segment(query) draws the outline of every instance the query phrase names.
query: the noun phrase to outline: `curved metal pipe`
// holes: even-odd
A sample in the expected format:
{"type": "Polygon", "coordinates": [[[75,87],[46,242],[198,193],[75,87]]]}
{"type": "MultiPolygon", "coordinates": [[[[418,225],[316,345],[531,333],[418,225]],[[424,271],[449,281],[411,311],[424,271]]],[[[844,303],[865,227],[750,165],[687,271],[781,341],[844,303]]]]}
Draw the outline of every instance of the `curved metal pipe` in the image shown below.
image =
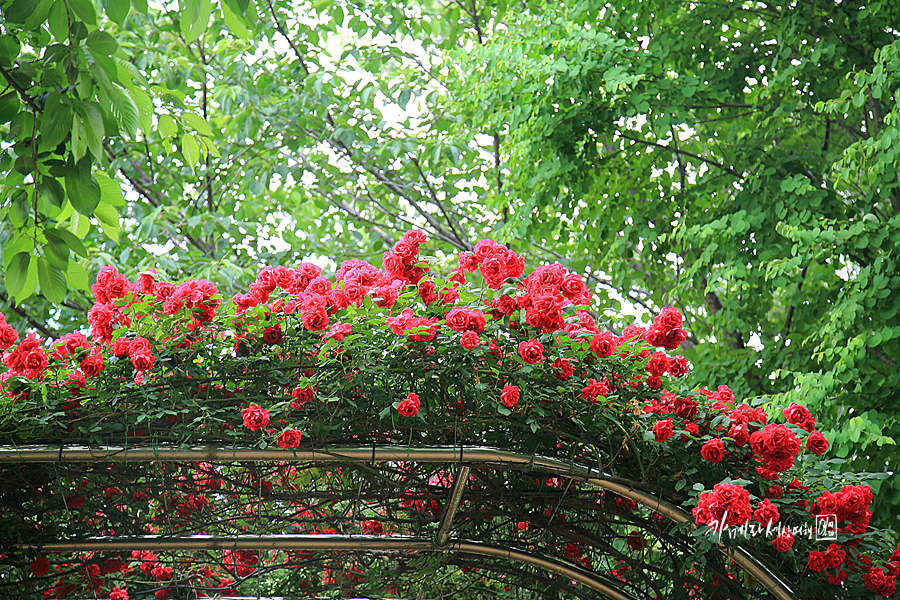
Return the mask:
{"type": "MultiPolygon", "coordinates": [[[[28,446],[18,447],[0,446],[0,463],[95,462],[100,461],[123,462],[172,461],[246,462],[288,461],[297,462],[340,462],[405,461],[477,464],[484,466],[517,467],[580,480],[630,499],[676,522],[692,521],[691,515],[671,503],[622,483],[619,479],[584,466],[556,458],[518,453],[489,447],[437,446],[432,447],[398,446],[344,446],[314,450],[294,450],[277,448],[257,449],[242,449],[207,446],[183,448],[173,445],[152,447],[121,447],[93,448],[82,446],[28,446]]],[[[728,548],[720,544],[719,549],[758,581],[778,600],[797,600],[794,592],[768,568],[745,550],[739,547],[728,548]]]]}
{"type": "MultiPolygon", "coordinates": [[[[334,551],[393,551],[410,552],[414,551],[467,553],[528,564],[560,575],[583,584],[612,600],[635,600],[635,598],[622,590],[608,578],[595,575],[584,569],[544,555],[511,548],[503,548],[471,540],[455,541],[443,547],[436,547],[431,539],[423,537],[401,536],[368,536],[285,534],[286,535],[234,536],[225,537],[198,535],[175,538],[159,536],[90,538],[76,541],[47,542],[40,548],[44,552],[88,552],[148,550],[152,551],[245,550],[304,550],[325,552],[334,551]]],[[[39,546],[23,545],[22,549],[37,549],[39,546]]]]}

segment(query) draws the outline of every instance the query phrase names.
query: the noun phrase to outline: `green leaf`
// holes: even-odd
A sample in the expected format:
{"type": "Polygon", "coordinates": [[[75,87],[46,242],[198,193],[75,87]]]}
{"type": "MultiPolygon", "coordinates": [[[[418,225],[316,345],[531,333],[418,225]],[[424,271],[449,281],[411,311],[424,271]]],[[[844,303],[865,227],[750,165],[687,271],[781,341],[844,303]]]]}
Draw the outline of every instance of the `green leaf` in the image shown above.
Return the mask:
{"type": "Polygon", "coordinates": [[[130,0],[103,0],[102,4],[107,16],[114,22],[121,26],[122,26],[131,8],[130,0]]]}
{"type": "Polygon", "coordinates": [[[0,96],[0,125],[8,123],[19,111],[21,104],[18,95],[15,91],[12,91],[0,96]]]}
{"type": "Polygon", "coordinates": [[[45,110],[41,118],[41,134],[45,149],[53,149],[66,139],[70,135],[73,125],[73,112],[69,106],[60,102],[61,98],[60,94],[52,91],[45,104],[45,110]]]}
{"type": "Polygon", "coordinates": [[[250,35],[249,31],[242,18],[236,14],[229,6],[228,2],[226,1],[221,4],[223,15],[223,20],[228,29],[234,34],[243,39],[248,39],[250,35]]]}
{"type": "Polygon", "coordinates": [[[48,16],[48,25],[51,33],[56,40],[61,43],[66,43],[69,33],[69,20],[64,0],[57,0],[50,9],[48,16]]]}
{"type": "Polygon", "coordinates": [[[176,135],[177,131],[177,124],[172,116],[165,114],[159,116],[158,123],[158,132],[165,138],[170,138],[176,135]]]}
{"type": "Polygon", "coordinates": [[[18,296],[25,286],[31,257],[30,253],[22,252],[18,252],[12,259],[6,269],[6,287],[9,294],[14,297],[18,296]]]}
{"type": "Polygon", "coordinates": [[[16,302],[21,302],[33,295],[37,288],[38,284],[38,279],[37,260],[31,260],[28,266],[26,279],[24,285],[19,293],[14,295],[16,302]]]}
{"type": "Polygon", "coordinates": [[[92,0],[65,0],[79,18],[90,25],[96,25],[96,12],[92,0]]]}
{"type": "Polygon", "coordinates": [[[64,272],[54,266],[47,260],[39,258],[37,262],[38,272],[38,278],[42,295],[49,300],[57,304],[63,303],[68,288],[64,272]]]}
{"type": "Polygon", "coordinates": [[[90,292],[90,286],[88,274],[84,267],[74,261],[70,261],[66,273],[68,282],[72,289],[78,289],[86,292],[90,292]]]}
{"type": "Polygon", "coordinates": [[[44,256],[48,263],[53,266],[62,269],[66,269],[69,259],[69,247],[63,240],[58,237],[45,233],[48,242],[44,246],[44,256]]]}
{"type": "MultiPolygon", "coordinates": [[[[81,168],[75,170],[65,177],[66,192],[70,202],[77,212],[83,215],[90,217],[100,202],[101,196],[101,191],[97,182],[87,169],[81,168]]],[[[82,159],[80,166],[88,159],[82,159]]]]}
{"type": "Polygon", "coordinates": [[[119,93],[115,100],[114,105],[118,114],[119,123],[128,134],[133,137],[137,134],[140,116],[138,107],[127,90],[115,84],[115,86],[119,93]]]}
{"type": "Polygon", "coordinates": [[[207,28],[211,14],[212,7],[211,0],[180,0],[182,12],[180,22],[181,32],[187,43],[195,41],[207,28]]]}
{"type": "Polygon", "coordinates": [[[7,68],[11,68],[19,54],[21,49],[21,46],[18,40],[14,37],[10,35],[0,36],[0,66],[7,68]]]}
{"type": "Polygon", "coordinates": [[[198,163],[200,156],[200,152],[199,145],[191,134],[185,133],[182,138],[182,152],[185,159],[185,163],[194,171],[194,166],[198,163]]]}
{"type": "Polygon", "coordinates": [[[118,48],[118,43],[112,35],[104,31],[98,30],[93,30],[87,37],[86,42],[93,52],[95,57],[99,54],[110,56],[116,52],[118,48]]]}
{"type": "Polygon", "coordinates": [[[81,239],[80,239],[71,232],[64,229],[55,228],[45,230],[45,235],[48,239],[55,239],[61,242],[76,253],[83,257],[88,258],[88,252],[81,239]]]}
{"type": "Polygon", "coordinates": [[[118,213],[113,206],[105,202],[101,202],[95,210],[94,213],[100,222],[101,228],[108,238],[117,243],[119,238],[119,224],[118,213]]]}
{"type": "Polygon", "coordinates": [[[118,227],[119,223],[119,216],[114,206],[105,202],[100,202],[94,212],[94,214],[102,224],[106,224],[111,226],[118,227]]]}
{"type": "Polygon", "coordinates": [[[202,117],[192,112],[186,112],[181,115],[184,120],[196,130],[199,134],[209,137],[213,137],[213,133],[211,128],[207,121],[202,117]]]}
{"type": "Polygon", "coordinates": [[[104,172],[99,171],[93,174],[101,191],[101,197],[103,201],[115,206],[125,206],[125,200],[119,183],[104,172]]]}
{"type": "MultiPolygon", "coordinates": [[[[102,140],[105,135],[105,130],[102,115],[99,109],[92,103],[88,101],[81,102],[84,110],[89,131],[95,136],[97,140],[102,140]]],[[[100,158],[99,154],[96,158],[100,158]]]]}
{"type": "Polygon", "coordinates": [[[14,0],[10,6],[3,11],[3,20],[12,23],[25,23],[28,18],[37,12],[42,0],[14,0]]]}
{"type": "Polygon", "coordinates": [[[39,193],[53,205],[61,208],[65,198],[65,191],[61,183],[56,179],[48,175],[44,175],[39,186],[39,193]]]}
{"type": "Polygon", "coordinates": [[[152,131],[152,117],[154,110],[152,101],[146,93],[138,89],[134,89],[130,92],[139,112],[139,124],[141,129],[146,134],[152,131]]]}

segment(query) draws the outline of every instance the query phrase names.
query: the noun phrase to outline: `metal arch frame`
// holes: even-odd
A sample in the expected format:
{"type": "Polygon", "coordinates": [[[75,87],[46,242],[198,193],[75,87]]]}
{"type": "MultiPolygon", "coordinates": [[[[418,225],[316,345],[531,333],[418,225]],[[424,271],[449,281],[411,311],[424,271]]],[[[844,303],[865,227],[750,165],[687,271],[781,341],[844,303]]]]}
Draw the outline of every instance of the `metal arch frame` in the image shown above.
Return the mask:
{"type": "MultiPolygon", "coordinates": [[[[305,462],[373,462],[406,461],[455,463],[461,467],[450,494],[450,500],[438,530],[441,540],[449,544],[442,547],[428,538],[413,538],[427,543],[427,550],[440,549],[464,551],[459,545],[469,545],[473,548],[492,548],[491,552],[521,552],[522,563],[536,559],[528,553],[504,549],[472,542],[449,542],[448,531],[469,475],[460,478],[467,465],[476,464],[500,468],[517,467],[580,480],[634,501],[676,522],[691,522],[690,515],[673,504],[642,491],[595,469],[552,457],[524,454],[485,446],[339,446],[314,450],[296,450],[273,448],[263,450],[206,446],[180,447],[175,445],[95,448],[84,446],[64,446],[32,445],[19,447],[0,446],[0,463],[113,462],[143,462],[158,461],[259,462],[280,461],[305,462]]],[[[726,547],[720,544],[718,549],[755,578],[778,600],[796,600],[796,594],[761,562],[741,547],[726,547]]],[[[87,540],[68,544],[85,544],[87,540]]],[[[359,540],[363,536],[351,536],[359,540]]]]}
{"type": "MultiPolygon", "coordinates": [[[[583,584],[612,600],[637,600],[633,596],[620,589],[607,576],[599,576],[581,568],[538,553],[531,553],[519,549],[500,547],[471,540],[453,541],[441,547],[435,545],[431,538],[410,536],[393,536],[284,534],[280,535],[212,536],[198,535],[175,538],[161,536],[123,537],[103,537],[45,543],[40,548],[43,552],[108,551],[128,551],[139,550],[162,551],[185,550],[269,550],[350,551],[450,552],[473,554],[528,564],[560,575],[583,584]]],[[[21,545],[22,549],[38,549],[37,545],[21,545]]]]}

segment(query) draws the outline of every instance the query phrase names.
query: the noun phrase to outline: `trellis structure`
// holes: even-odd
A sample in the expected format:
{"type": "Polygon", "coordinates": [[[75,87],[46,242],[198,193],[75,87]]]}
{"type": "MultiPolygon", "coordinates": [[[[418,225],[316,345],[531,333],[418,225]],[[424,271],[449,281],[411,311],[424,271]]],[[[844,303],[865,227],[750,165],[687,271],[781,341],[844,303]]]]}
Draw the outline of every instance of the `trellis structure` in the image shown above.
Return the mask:
{"type": "Polygon", "coordinates": [[[867,530],[871,495],[865,474],[839,473],[808,409],[795,404],[774,410],[738,402],[728,387],[695,390],[680,384],[690,365],[683,356],[669,356],[686,337],[678,310],[665,308],[648,329],[628,325],[620,335],[600,329],[586,310],[592,296],[581,278],[556,263],[524,275],[524,262],[506,247],[486,239],[459,257],[459,269],[441,279],[418,254],[425,235],[413,230],[384,255],[383,271],[362,260],[345,261],[330,280],[314,265],[268,268],[226,307],[211,281],[159,282],[146,272],[133,284],[111,267],[103,268],[94,287],[91,340],[76,331],[46,349],[33,333],[11,348],[19,334],[0,324],[6,370],[0,381],[0,594],[19,599],[91,597],[182,599],[211,594],[463,598],[643,598],[831,598],[835,590],[893,593],[894,567],[900,560],[882,533],[867,530]],[[803,527],[834,510],[836,545],[795,536],[782,525],[803,527]],[[776,535],[731,539],[710,527],[777,523],[776,535]],[[484,286],[468,282],[477,270],[484,286]]]}
{"type": "MultiPolygon", "coordinates": [[[[133,536],[77,537],[21,546],[23,550],[68,553],[86,552],[179,551],[269,551],[443,553],[483,557],[529,565],[582,585],[605,597],[617,600],[630,600],[652,596],[637,593],[639,588],[548,555],[536,547],[526,550],[513,547],[506,540],[494,545],[490,539],[459,539],[452,536],[454,518],[465,495],[472,469],[501,474],[516,471],[559,478],[610,492],[674,523],[689,523],[691,515],[648,491],[646,485],[609,475],[583,465],[550,457],[524,454],[485,447],[427,447],[343,446],[317,450],[253,449],[246,448],[154,446],[92,448],[60,445],[61,446],[0,447],[0,463],[37,465],[52,463],[111,464],[183,463],[187,461],[217,463],[290,463],[295,465],[356,464],[372,467],[408,462],[455,467],[453,482],[445,493],[440,518],[431,537],[402,535],[395,536],[282,534],[133,536]]],[[[775,599],[790,600],[798,596],[761,562],[739,547],[720,547],[720,551],[751,576],[747,580],[757,582],[775,599]]],[[[726,597],[754,597],[758,593],[732,585],[726,597]]],[[[701,577],[691,582],[702,587],[701,577]]]]}

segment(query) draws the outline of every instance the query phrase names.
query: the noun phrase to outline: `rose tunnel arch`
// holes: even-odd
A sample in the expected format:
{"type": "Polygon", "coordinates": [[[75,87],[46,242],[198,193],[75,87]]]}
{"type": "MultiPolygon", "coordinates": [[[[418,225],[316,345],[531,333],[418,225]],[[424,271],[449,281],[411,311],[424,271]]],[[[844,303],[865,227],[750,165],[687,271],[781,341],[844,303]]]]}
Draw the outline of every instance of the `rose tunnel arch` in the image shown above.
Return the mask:
{"type": "Polygon", "coordinates": [[[888,534],[868,528],[872,496],[867,474],[841,473],[807,408],[742,403],[727,386],[696,390],[681,384],[690,363],[675,351],[686,336],[677,310],[665,307],[648,328],[629,325],[618,334],[601,328],[589,311],[592,295],[580,277],[556,263],[525,274],[524,262],[506,247],[487,240],[459,257],[458,268],[441,277],[418,252],[425,235],[411,231],[384,255],[383,271],[362,260],[345,260],[331,278],[315,266],[265,268],[246,293],[224,301],[211,281],[165,282],[145,273],[132,282],[110,267],[103,270],[95,283],[90,336],[76,331],[53,343],[0,326],[5,347],[0,418],[0,598],[192,598],[226,594],[291,597],[486,598],[820,598],[892,595],[900,554],[888,534]],[[820,516],[834,515],[834,539],[824,542],[805,534],[820,516]],[[732,536],[711,531],[719,523],[734,528],[768,523],[770,532],[732,536]]]}
{"type": "MultiPolygon", "coordinates": [[[[202,447],[188,449],[176,447],[91,448],[61,446],[57,448],[35,446],[24,448],[0,448],[0,462],[34,464],[59,462],[97,464],[108,463],[195,462],[226,463],[367,464],[411,462],[454,465],[453,476],[432,536],[315,535],[303,534],[211,536],[109,536],[51,541],[41,546],[44,552],[221,551],[265,551],[269,550],[331,552],[450,552],[524,564],[582,585],[603,597],[619,600],[647,597],[626,589],[623,581],[547,555],[535,547],[527,551],[508,545],[508,541],[492,544],[490,539],[470,540],[452,538],[453,522],[470,482],[471,469],[502,474],[512,471],[562,478],[611,492],[673,523],[685,523],[691,516],[670,503],[643,490],[639,483],[598,472],[592,468],[558,459],[482,447],[336,447],[313,451],[269,450],[202,447]]],[[[796,594],[761,562],[741,548],[718,549],[773,597],[786,600],[796,598],[796,594]]],[[[735,584],[721,597],[751,597],[755,595],[735,584]]],[[[701,579],[686,578],[684,582],[703,588],[701,579]]]]}

